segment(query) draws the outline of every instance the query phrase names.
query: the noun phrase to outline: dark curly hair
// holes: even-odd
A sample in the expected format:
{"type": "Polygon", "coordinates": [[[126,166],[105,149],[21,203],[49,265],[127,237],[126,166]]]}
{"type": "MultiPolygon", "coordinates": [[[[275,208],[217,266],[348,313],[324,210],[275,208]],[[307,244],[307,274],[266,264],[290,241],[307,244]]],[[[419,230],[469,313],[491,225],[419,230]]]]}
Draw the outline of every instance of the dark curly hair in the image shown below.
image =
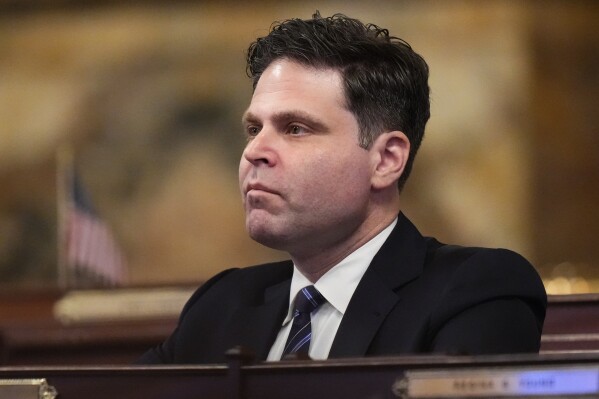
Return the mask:
{"type": "Polygon", "coordinates": [[[273,24],[268,35],[258,39],[250,45],[247,54],[247,74],[253,81],[254,90],[264,70],[275,60],[285,58],[314,68],[331,68],[340,72],[343,80],[347,108],[353,113],[358,122],[360,130],[359,145],[368,149],[375,138],[383,132],[398,130],[404,132],[410,141],[410,155],[403,174],[397,183],[400,192],[411,171],[414,159],[424,135],[425,126],[430,116],[428,76],[428,65],[404,40],[389,35],[388,30],[339,14],[324,18],[316,11],[311,20],[291,19],[273,24]]]}

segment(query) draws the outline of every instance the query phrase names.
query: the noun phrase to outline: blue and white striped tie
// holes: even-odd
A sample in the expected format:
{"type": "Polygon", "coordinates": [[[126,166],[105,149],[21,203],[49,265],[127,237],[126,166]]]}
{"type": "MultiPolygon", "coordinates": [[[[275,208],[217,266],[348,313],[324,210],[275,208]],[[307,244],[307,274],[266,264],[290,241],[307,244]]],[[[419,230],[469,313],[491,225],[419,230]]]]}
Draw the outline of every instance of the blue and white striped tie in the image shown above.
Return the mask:
{"type": "Polygon", "coordinates": [[[314,286],[307,286],[299,291],[295,300],[295,308],[292,326],[283,352],[283,356],[293,353],[303,353],[307,354],[310,346],[311,336],[311,313],[315,311],[319,306],[323,304],[326,300],[314,286]]]}

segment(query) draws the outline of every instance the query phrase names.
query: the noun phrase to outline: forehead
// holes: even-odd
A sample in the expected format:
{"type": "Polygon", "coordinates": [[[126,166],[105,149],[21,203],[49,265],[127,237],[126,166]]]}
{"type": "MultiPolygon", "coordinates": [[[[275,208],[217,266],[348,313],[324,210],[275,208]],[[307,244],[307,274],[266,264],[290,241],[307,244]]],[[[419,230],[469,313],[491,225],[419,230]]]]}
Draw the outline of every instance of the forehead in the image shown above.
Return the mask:
{"type": "Polygon", "coordinates": [[[249,109],[256,111],[271,109],[275,105],[279,107],[286,106],[301,109],[307,111],[325,106],[331,108],[345,108],[345,100],[341,74],[338,70],[311,67],[286,59],[279,59],[270,64],[261,75],[253,94],[249,109]]]}

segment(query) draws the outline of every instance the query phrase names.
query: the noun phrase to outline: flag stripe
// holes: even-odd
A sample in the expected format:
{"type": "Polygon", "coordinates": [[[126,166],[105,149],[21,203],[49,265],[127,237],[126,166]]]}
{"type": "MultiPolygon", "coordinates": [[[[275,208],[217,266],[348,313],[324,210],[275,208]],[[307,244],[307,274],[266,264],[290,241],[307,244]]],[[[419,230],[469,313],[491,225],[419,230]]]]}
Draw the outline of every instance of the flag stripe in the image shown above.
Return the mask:
{"type": "MultiPolygon", "coordinates": [[[[120,285],[126,281],[126,268],[125,261],[111,231],[105,222],[94,213],[89,203],[84,204],[80,202],[83,196],[75,194],[74,189],[67,206],[66,243],[67,264],[73,270],[79,269],[87,271],[113,285],[120,285]]],[[[76,189],[81,193],[81,186],[76,189]]]]}

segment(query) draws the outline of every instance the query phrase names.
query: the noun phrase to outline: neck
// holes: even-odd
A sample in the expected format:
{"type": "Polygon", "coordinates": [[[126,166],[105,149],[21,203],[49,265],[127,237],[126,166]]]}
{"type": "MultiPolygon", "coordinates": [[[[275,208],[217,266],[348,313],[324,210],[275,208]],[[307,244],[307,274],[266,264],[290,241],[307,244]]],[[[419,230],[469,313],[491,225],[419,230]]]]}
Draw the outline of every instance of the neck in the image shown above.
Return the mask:
{"type": "Polygon", "coordinates": [[[325,248],[319,248],[309,251],[299,251],[290,252],[291,257],[296,267],[301,271],[303,275],[313,283],[317,281],[326,273],[345,258],[359,248],[365,244],[387,227],[397,217],[398,211],[391,212],[376,218],[373,217],[367,220],[354,231],[346,237],[341,238],[339,241],[325,248]]]}

